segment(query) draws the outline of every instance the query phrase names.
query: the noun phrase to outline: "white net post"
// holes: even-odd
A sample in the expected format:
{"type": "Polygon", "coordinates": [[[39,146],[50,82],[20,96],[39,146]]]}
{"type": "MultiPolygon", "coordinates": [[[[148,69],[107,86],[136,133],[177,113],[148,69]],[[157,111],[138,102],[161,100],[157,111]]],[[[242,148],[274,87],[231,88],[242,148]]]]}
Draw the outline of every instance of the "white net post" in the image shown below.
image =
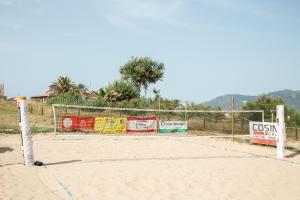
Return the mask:
{"type": "Polygon", "coordinates": [[[19,123],[21,134],[22,147],[24,162],[25,165],[34,165],[35,160],[34,162],[33,147],[33,143],[31,135],[30,126],[29,128],[28,109],[28,105],[26,99],[26,97],[22,96],[21,96],[17,98],[17,105],[19,112],[19,123]]]}
{"type": "Polygon", "coordinates": [[[284,106],[282,105],[278,105],[277,108],[277,118],[278,128],[277,143],[277,159],[281,159],[284,158],[284,150],[286,133],[285,128],[284,111],[284,106]]]}

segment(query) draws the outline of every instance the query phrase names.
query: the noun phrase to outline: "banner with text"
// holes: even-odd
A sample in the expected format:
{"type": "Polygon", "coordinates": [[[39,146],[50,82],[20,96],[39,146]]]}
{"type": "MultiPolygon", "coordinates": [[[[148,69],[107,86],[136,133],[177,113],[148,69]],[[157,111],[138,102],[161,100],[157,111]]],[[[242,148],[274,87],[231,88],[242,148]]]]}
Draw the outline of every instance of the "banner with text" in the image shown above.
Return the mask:
{"type": "Polygon", "coordinates": [[[137,117],[127,117],[127,131],[128,133],[143,132],[148,132],[152,133],[157,132],[157,118],[155,117],[149,117],[145,118],[137,117]]]}
{"type": "Polygon", "coordinates": [[[95,117],[91,116],[62,116],[62,129],[66,131],[80,130],[83,131],[92,131],[94,127],[94,123],[95,117]]]}
{"type": "Polygon", "coordinates": [[[95,132],[107,134],[122,133],[126,133],[126,129],[127,119],[126,117],[96,117],[95,120],[95,124],[94,128],[95,132]]]}
{"type": "Polygon", "coordinates": [[[78,117],[76,116],[62,116],[62,123],[61,121],[62,128],[63,130],[68,131],[76,130],[78,127],[78,117]]]}
{"type": "Polygon", "coordinates": [[[260,144],[271,145],[276,146],[276,140],[278,132],[278,125],[277,123],[261,122],[257,122],[251,121],[249,122],[250,136],[250,142],[253,143],[260,144]]]}
{"type": "Polygon", "coordinates": [[[181,132],[187,132],[187,121],[159,121],[159,131],[160,133],[164,133],[181,132]]]}

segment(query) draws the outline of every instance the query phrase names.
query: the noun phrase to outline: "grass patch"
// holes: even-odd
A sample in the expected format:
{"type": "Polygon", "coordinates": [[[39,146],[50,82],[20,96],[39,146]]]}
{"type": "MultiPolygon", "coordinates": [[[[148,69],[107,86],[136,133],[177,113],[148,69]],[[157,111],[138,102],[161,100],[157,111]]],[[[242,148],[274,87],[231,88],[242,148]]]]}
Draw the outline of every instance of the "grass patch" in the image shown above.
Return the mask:
{"type": "MultiPolygon", "coordinates": [[[[45,104],[32,102],[29,102],[29,108],[28,106],[29,112],[29,119],[31,132],[34,133],[51,132],[53,131],[52,118],[52,111],[51,106],[45,104]]],[[[11,134],[18,134],[19,132],[19,116],[17,108],[17,104],[16,101],[0,101],[0,133],[11,134]]]]}

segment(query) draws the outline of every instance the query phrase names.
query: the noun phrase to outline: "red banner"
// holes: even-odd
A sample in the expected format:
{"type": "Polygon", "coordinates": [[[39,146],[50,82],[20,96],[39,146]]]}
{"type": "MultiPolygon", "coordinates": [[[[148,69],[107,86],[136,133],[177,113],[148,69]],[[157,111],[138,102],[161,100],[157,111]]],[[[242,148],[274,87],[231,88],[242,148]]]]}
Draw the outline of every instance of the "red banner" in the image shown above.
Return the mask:
{"type": "Polygon", "coordinates": [[[87,116],[82,116],[78,118],[78,130],[92,130],[94,129],[94,125],[95,117],[87,116]]]}
{"type": "Polygon", "coordinates": [[[62,116],[62,129],[65,130],[69,131],[76,130],[78,127],[78,117],[76,116],[62,116]]]}
{"type": "Polygon", "coordinates": [[[250,143],[254,143],[259,144],[269,145],[276,146],[276,140],[261,139],[257,138],[252,138],[251,140],[250,138],[250,143]]]}
{"type": "Polygon", "coordinates": [[[80,130],[84,131],[88,130],[92,130],[94,129],[94,125],[95,117],[87,116],[62,116],[62,129],[67,131],[80,130]]]}

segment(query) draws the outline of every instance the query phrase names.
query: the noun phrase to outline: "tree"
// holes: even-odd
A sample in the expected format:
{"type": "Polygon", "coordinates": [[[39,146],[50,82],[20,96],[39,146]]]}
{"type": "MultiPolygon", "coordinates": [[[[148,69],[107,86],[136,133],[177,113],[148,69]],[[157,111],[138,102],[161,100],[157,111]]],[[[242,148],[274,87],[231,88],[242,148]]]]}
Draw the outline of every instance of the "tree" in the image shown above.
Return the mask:
{"type": "Polygon", "coordinates": [[[51,83],[53,84],[49,85],[49,92],[51,92],[53,96],[57,96],[62,93],[65,93],[71,91],[78,93],[79,91],[77,85],[73,82],[72,81],[69,77],[65,76],[60,76],[57,80],[57,81],[51,83]]]}
{"type": "Polygon", "coordinates": [[[161,98],[160,91],[161,90],[154,88],[153,90],[154,96],[155,94],[154,101],[160,101],[160,96],[161,98]]]}
{"type": "MultiPolygon", "coordinates": [[[[273,123],[276,119],[276,106],[279,105],[284,105],[284,102],[280,99],[275,99],[264,95],[261,97],[256,101],[252,103],[248,103],[242,108],[245,110],[264,110],[265,117],[265,121],[272,121],[273,118],[273,123]]],[[[287,125],[290,126],[299,126],[300,124],[300,114],[293,109],[292,109],[285,105],[285,120],[287,125]]],[[[257,114],[251,114],[250,116],[249,114],[249,119],[253,121],[258,121],[263,120],[260,118],[262,117],[257,114]]]]}
{"type": "Polygon", "coordinates": [[[93,93],[99,98],[101,98],[109,102],[121,101],[125,100],[129,100],[138,97],[138,93],[135,87],[133,86],[129,83],[123,80],[117,80],[107,86],[108,87],[101,88],[97,91],[93,93]]]}
{"type": "Polygon", "coordinates": [[[88,90],[87,86],[81,83],[77,85],[77,87],[80,93],[85,94],[89,93],[88,92],[88,90]]]}
{"type": "Polygon", "coordinates": [[[150,84],[153,84],[160,80],[162,80],[164,73],[164,64],[153,60],[149,57],[132,57],[126,64],[120,67],[120,72],[122,76],[123,79],[131,82],[137,89],[139,94],[140,94],[142,86],[145,91],[145,95],[146,97],[146,92],[150,84]]]}
{"type": "Polygon", "coordinates": [[[288,112],[287,121],[288,121],[287,125],[289,126],[296,127],[300,127],[300,113],[296,111],[293,109],[289,109],[288,112]]]}
{"type": "Polygon", "coordinates": [[[88,90],[87,86],[81,83],[77,85],[78,91],[80,96],[84,98],[85,99],[91,98],[90,97],[91,95],[88,90]]]}
{"type": "MultiPolygon", "coordinates": [[[[265,95],[262,96],[254,102],[252,103],[247,103],[247,104],[243,106],[243,110],[263,110],[264,112],[265,121],[271,121],[272,117],[272,113],[276,112],[276,106],[284,104],[284,102],[280,99],[275,99],[265,95]]],[[[249,115],[250,120],[255,121],[260,121],[262,120],[260,115],[256,113],[254,114],[249,115]]]]}
{"type": "MultiPolygon", "coordinates": [[[[252,103],[247,103],[243,108],[243,109],[248,110],[264,110],[265,116],[265,121],[272,121],[272,114],[273,116],[273,121],[277,120],[276,119],[276,106],[279,105],[284,105],[284,102],[280,99],[275,99],[265,95],[261,97],[256,101],[252,103]]],[[[285,121],[287,126],[299,127],[300,125],[300,113],[292,109],[285,105],[285,121]]],[[[256,114],[252,114],[248,116],[248,120],[249,119],[253,121],[260,121],[261,117],[256,114]]]]}

